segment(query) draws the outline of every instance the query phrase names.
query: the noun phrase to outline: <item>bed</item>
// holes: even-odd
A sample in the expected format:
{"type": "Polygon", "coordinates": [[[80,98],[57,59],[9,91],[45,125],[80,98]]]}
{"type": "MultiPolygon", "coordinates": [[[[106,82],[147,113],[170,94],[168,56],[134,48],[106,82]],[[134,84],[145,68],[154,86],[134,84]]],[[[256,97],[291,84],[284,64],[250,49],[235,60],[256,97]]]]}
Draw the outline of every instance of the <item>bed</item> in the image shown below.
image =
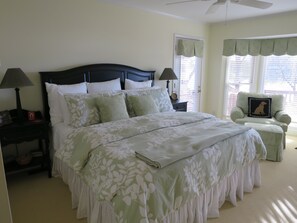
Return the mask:
{"type": "Polygon", "coordinates": [[[53,148],[53,176],[61,177],[69,186],[72,196],[72,207],[77,209],[77,218],[87,218],[91,223],[120,222],[196,222],[206,222],[208,218],[219,217],[219,209],[226,200],[236,205],[237,199],[242,199],[245,192],[251,192],[254,186],[260,186],[261,178],[259,162],[266,157],[266,149],[259,135],[255,130],[226,121],[221,120],[209,114],[186,112],[174,112],[166,89],[153,86],[154,71],[144,71],[133,67],[117,64],[93,64],[55,72],[40,72],[45,117],[52,122],[53,148]],[[54,104],[61,108],[59,113],[53,115],[54,104]],[[59,120],[61,114],[65,115],[59,120]],[[62,94],[58,89],[63,89],[62,94]]]}

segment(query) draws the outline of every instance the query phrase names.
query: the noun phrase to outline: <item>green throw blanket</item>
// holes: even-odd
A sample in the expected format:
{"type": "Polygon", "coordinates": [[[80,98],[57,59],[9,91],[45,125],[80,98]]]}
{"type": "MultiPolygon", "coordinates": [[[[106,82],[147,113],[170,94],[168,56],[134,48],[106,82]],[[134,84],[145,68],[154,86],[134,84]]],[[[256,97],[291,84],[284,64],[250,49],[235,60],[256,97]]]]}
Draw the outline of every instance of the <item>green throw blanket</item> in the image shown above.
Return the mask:
{"type": "Polygon", "coordinates": [[[162,168],[175,162],[182,159],[195,155],[203,149],[211,146],[218,142],[239,134],[245,132],[251,128],[241,125],[235,124],[231,122],[221,121],[217,122],[213,123],[214,124],[201,132],[201,127],[196,125],[191,128],[191,133],[174,139],[169,142],[154,149],[142,147],[136,148],[136,156],[150,165],[158,168],[162,168]]]}

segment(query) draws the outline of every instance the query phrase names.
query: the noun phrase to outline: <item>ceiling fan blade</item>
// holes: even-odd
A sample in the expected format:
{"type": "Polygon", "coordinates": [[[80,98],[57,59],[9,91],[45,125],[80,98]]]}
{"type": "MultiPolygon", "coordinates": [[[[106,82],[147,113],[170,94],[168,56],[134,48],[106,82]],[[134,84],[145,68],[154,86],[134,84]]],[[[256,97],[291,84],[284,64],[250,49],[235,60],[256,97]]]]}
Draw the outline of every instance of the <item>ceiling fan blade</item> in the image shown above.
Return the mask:
{"type": "Polygon", "coordinates": [[[262,9],[266,9],[272,6],[273,4],[269,2],[262,1],[256,0],[231,0],[231,2],[236,4],[252,7],[262,9]]]}
{"type": "Polygon", "coordinates": [[[202,0],[183,0],[185,1],[180,1],[176,2],[166,3],[166,5],[169,5],[178,4],[191,2],[200,1],[202,0]]]}
{"type": "Polygon", "coordinates": [[[216,12],[221,6],[225,4],[227,0],[218,0],[218,1],[212,4],[208,9],[205,14],[211,14],[216,12]]]}

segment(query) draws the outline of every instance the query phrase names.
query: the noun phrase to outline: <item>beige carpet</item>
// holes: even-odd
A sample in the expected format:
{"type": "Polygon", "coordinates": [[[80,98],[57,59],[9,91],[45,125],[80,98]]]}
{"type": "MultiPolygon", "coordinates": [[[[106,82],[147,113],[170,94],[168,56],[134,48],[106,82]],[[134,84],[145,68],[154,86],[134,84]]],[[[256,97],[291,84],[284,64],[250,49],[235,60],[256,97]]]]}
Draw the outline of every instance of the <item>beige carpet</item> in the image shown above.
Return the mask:
{"type": "MultiPolygon", "coordinates": [[[[284,160],[281,162],[275,162],[265,161],[261,162],[262,178],[262,187],[253,189],[253,193],[245,194],[243,201],[238,201],[237,207],[234,207],[227,202],[223,206],[220,211],[220,218],[208,220],[209,223],[235,223],[239,222],[244,223],[282,223],[297,222],[297,150],[293,149],[297,146],[297,138],[287,137],[287,147],[284,151],[284,160]]],[[[71,197],[67,186],[61,180],[56,178],[48,179],[47,174],[44,172],[32,175],[19,175],[8,178],[8,187],[14,223],[87,223],[85,219],[81,220],[77,220],[75,210],[71,209],[71,197]]]]}

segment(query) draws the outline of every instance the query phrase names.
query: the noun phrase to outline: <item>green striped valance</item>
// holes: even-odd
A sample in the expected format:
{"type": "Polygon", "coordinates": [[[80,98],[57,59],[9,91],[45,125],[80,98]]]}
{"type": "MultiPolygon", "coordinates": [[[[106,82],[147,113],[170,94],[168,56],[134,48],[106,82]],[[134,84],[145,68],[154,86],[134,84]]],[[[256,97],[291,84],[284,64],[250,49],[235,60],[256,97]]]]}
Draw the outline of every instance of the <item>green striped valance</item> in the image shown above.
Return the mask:
{"type": "Polygon", "coordinates": [[[177,55],[181,55],[187,57],[192,57],[194,56],[199,57],[203,57],[203,41],[201,40],[195,40],[183,39],[179,39],[177,45],[176,51],[177,55]]]}
{"type": "Polygon", "coordinates": [[[256,56],[260,55],[265,56],[274,55],[279,56],[287,54],[292,56],[297,55],[297,36],[292,38],[288,38],[266,39],[232,39],[224,40],[224,44],[223,53],[224,56],[230,56],[234,55],[245,56],[247,55],[256,56]]]}

